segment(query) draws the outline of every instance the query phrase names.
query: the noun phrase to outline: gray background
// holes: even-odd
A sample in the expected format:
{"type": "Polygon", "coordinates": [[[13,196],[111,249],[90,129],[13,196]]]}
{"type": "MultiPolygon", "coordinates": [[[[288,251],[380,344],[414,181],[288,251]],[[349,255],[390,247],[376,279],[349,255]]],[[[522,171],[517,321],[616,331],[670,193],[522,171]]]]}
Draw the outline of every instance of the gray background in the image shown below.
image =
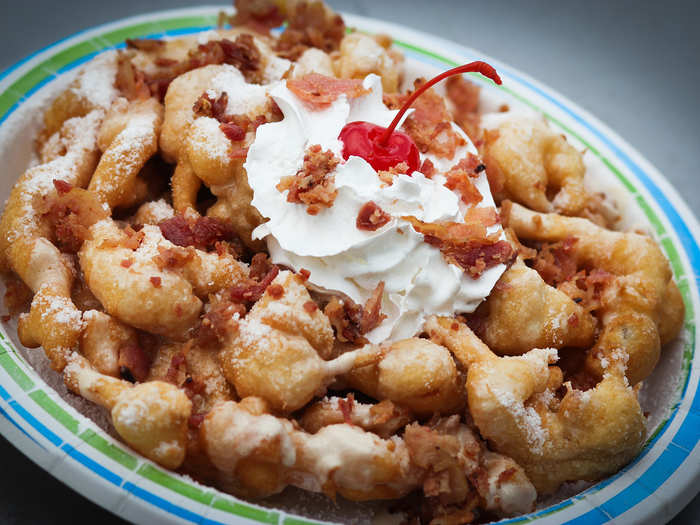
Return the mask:
{"type": "MultiPolygon", "coordinates": [[[[555,0],[501,1],[427,1],[329,0],[335,9],[391,21],[432,33],[479,50],[525,72],[573,100],[614,129],[666,175],[696,213],[700,203],[698,187],[698,86],[700,82],[700,5],[692,1],[659,2],[613,1],[564,2],[555,0]]],[[[193,0],[119,0],[110,2],[29,0],[15,1],[0,0],[0,71],[22,57],[83,28],[131,15],[172,7],[196,5],[193,0]]],[[[4,471],[0,478],[0,524],[30,523],[99,522],[103,524],[124,523],[73,492],[34,465],[0,437],[0,461],[4,471]]],[[[676,525],[700,523],[700,497],[696,497],[672,522],[676,525]]]]}

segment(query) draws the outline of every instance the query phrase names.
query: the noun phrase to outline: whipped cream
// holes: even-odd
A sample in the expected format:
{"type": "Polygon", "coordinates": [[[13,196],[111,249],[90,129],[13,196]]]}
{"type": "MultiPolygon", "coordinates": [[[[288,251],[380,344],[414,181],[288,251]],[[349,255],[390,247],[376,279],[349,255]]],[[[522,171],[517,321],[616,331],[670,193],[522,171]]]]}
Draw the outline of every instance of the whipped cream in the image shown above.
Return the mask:
{"type": "MultiPolygon", "coordinates": [[[[409,215],[425,222],[451,221],[462,222],[466,208],[457,194],[444,186],[445,177],[438,173],[429,179],[419,172],[397,175],[392,185],[384,186],[371,165],[360,157],[352,156],[337,166],[333,173],[338,194],[332,207],[323,209],[316,215],[309,215],[304,205],[287,202],[287,191],[280,192],[276,186],[284,176],[292,176],[302,167],[305,149],[318,143],[323,150],[329,149],[342,159],[342,142],[338,140],[339,133],[348,122],[365,121],[387,127],[397,113],[382,104],[381,78],[371,73],[362,81],[369,94],[350,100],[343,94],[325,109],[310,108],[280,82],[268,91],[285,115],[282,121],[259,126],[245,163],[249,184],[254,193],[252,203],[268,221],[254,230],[253,237],[266,240],[273,262],[287,266],[297,271],[303,268],[310,271],[310,283],[321,291],[344,294],[358,304],[364,304],[380,281],[385,281],[382,311],[388,318],[366,336],[372,342],[391,341],[413,336],[421,330],[426,317],[433,314],[442,315],[473,311],[488,294],[505,269],[504,264],[487,269],[478,279],[473,279],[457,266],[447,263],[438,249],[424,242],[423,237],[400,217],[409,215]],[[361,207],[371,199],[392,219],[376,231],[365,231],[356,228],[356,218],[361,207]]],[[[476,149],[463,132],[454,126],[467,143],[450,159],[440,159],[430,155],[421,155],[432,161],[439,172],[445,172],[469,152],[476,153],[476,149]]],[[[484,198],[478,206],[495,206],[483,171],[474,183],[484,198]]],[[[489,232],[500,231],[500,226],[493,226],[489,232]]]]}

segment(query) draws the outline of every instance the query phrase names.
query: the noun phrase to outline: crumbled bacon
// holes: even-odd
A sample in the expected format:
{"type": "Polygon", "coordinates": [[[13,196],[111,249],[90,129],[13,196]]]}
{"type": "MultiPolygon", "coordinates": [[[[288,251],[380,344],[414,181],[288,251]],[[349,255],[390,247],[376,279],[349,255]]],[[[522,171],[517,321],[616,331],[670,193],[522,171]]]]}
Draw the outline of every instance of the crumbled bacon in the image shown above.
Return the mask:
{"type": "Polygon", "coordinates": [[[386,170],[381,170],[377,172],[378,176],[383,183],[389,186],[393,184],[394,178],[396,175],[403,174],[408,174],[410,169],[409,165],[405,162],[401,162],[386,170]]]}
{"type": "Polygon", "coordinates": [[[318,307],[314,301],[306,301],[303,305],[304,310],[308,313],[313,314],[317,309],[318,311],[318,307]]]}
{"type": "Polygon", "coordinates": [[[123,259],[120,264],[121,266],[125,268],[129,268],[133,263],[133,260],[129,258],[127,259],[123,259]]]}
{"type": "Polygon", "coordinates": [[[340,79],[323,75],[316,73],[309,73],[300,78],[287,80],[287,86],[289,90],[306,103],[316,108],[325,108],[338,98],[341,94],[345,94],[349,99],[356,98],[370,92],[362,86],[362,81],[358,79],[340,79]]]}
{"type": "Polygon", "coordinates": [[[361,230],[370,231],[375,231],[385,225],[391,220],[391,216],[385,212],[373,201],[369,201],[362,206],[359,211],[356,220],[356,227],[361,230]]]}
{"type": "Polygon", "coordinates": [[[145,74],[134,66],[129,56],[123,52],[119,52],[117,62],[117,71],[115,79],[115,87],[129,100],[145,99],[151,97],[151,91],[147,82],[145,74]]]}
{"type": "Polygon", "coordinates": [[[540,275],[546,283],[552,286],[556,286],[565,281],[569,281],[577,271],[577,263],[573,252],[573,248],[577,241],[576,237],[568,237],[564,240],[556,243],[544,243],[538,251],[533,263],[533,267],[540,275]]]}
{"type": "Polygon", "coordinates": [[[304,268],[301,268],[298,273],[301,277],[303,281],[307,281],[310,277],[310,271],[304,268]]]}
{"type": "Polygon", "coordinates": [[[268,0],[244,1],[246,0],[235,0],[234,4],[236,9],[235,14],[229,18],[229,23],[234,27],[240,27],[245,26],[250,28],[259,33],[267,35],[270,29],[281,26],[284,21],[283,17],[274,1],[268,0]]]}
{"type": "Polygon", "coordinates": [[[314,215],[318,214],[322,207],[331,208],[338,193],[334,185],[335,177],[331,173],[341,161],[330,150],[322,151],[320,145],[314,145],[306,150],[302,168],[293,176],[283,177],[277,186],[278,191],[282,192],[288,189],[287,202],[296,203],[302,203],[307,205],[307,213],[314,215]]]}
{"type": "Polygon", "coordinates": [[[277,284],[272,284],[274,285],[270,285],[267,289],[267,293],[274,299],[280,299],[284,294],[284,289],[281,285],[277,284]]]}
{"type": "Polygon", "coordinates": [[[364,335],[379,325],[386,317],[381,311],[381,303],[384,287],[383,280],[377,286],[363,308],[348,298],[341,300],[335,297],[324,307],[324,313],[328,317],[336,332],[336,336],[340,342],[351,342],[355,344],[365,344],[367,340],[364,335]]]}
{"type": "Polygon", "coordinates": [[[188,426],[193,429],[198,429],[201,425],[205,418],[208,413],[204,412],[200,413],[192,414],[188,419],[188,426]]]}
{"type": "Polygon", "coordinates": [[[208,92],[204,92],[195,102],[193,106],[193,111],[196,116],[201,116],[213,118],[223,123],[225,117],[228,104],[228,96],[226,92],[222,92],[218,98],[212,98],[208,92]]]}
{"type": "Polygon", "coordinates": [[[448,77],[445,83],[447,98],[452,102],[453,106],[452,115],[456,123],[471,137],[477,137],[480,125],[480,118],[478,110],[480,87],[459,75],[448,77]]]}
{"type": "Polygon", "coordinates": [[[140,246],[146,234],[142,231],[138,231],[134,230],[131,226],[127,226],[123,231],[125,235],[122,241],[122,246],[129,249],[133,251],[137,250],[140,246]]]}
{"type": "Polygon", "coordinates": [[[273,267],[273,265],[267,253],[260,252],[253,255],[250,265],[249,274],[252,279],[261,280],[268,274],[273,267]]]}
{"type": "Polygon", "coordinates": [[[214,249],[217,242],[224,241],[236,241],[237,237],[230,226],[220,219],[209,217],[198,217],[190,221],[182,215],[178,214],[171,218],[160,222],[158,225],[164,237],[177,246],[193,246],[199,249],[206,250],[214,249]]]}
{"type": "Polygon", "coordinates": [[[447,172],[445,186],[450,189],[459,193],[462,201],[468,205],[474,205],[480,202],[483,198],[481,194],[474,184],[471,178],[478,177],[477,169],[481,164],[479,158],[469,152],[466,157],[462,159],[447,172]]]}
{"type": "Polygon", "coordinates": [[[62,251],[70,253],[77,253],[84,241],[90,237],[89,228],[96,222],[106,217],[110,214],[103,208],[94,193],[80,188],[74,188],[69,184],[60,180],[54,180],[54,185],[57,191],[57,195],[48,198],[44,204],[47,210],[45,215],[52,227],[56,243],[62,251]]]}
{"type": "MultiPolygon", "coordinates": [[[[431,88],[424,92],[412,105],[414,111],[406,120],[403,125],[403,129],[413,140],[421,153],[432,153],[439,157],[452,159],[458,147],[464,146],[467,142],[451,126],[451,117],[447,110],[444,99],[431,88]]],[[[419,79],[413,85],[417,89],[426,81],[419,79]]]]}
{"type": "Polygon", "coordinates": [[[231,322],[237,315],[239,319],[247,313],[246,305],[217,297],[208,306],[208,310],[204,315],[197,335],[199,340],[205,344],[211,344],[217,342],[224,342],[227,338],[228,333],[231,327],[231,322]]]}
{"type": "Polygon", "coordinates": [[[186,367],[186,357],[184,351],[178,351],[172,356],[170,364],[164,379],[169,382],[174,384],[179,385],[180,381],[181,368],[184,366],[186,367]]]}
{"type": "Polygon", "coordinates": [[[328,53],[339,49],[340,42],[345,35],[345,25],[342,17],[328,10],[323,2],[309,1],[300,1],[293,4],[288,4],[287,27],[278,40],[275,49],[279,55],[294,61],[309,47],[316,47],[328,53]]]}
{"type": "Polygon", "coordinates": [[[142,382],[147,379],[150,368],[150,361],[147,354],[140,346],[133,344],[128,344],[119,348],[118,366],[122,377],[132,382],[138,381],[142,382]]]}
{"type": "Polygon", "coordinates": [[[437,172],[433,163],[430,159],[426,158],[421,165],[418,171],[420,171],[425,177],[430,178],[437,172]]]}
{"type": "Polygon", "coordinates": [[[231,300],[238,303],[249,305],[253,304],[260,299],[279,272],[279,268],[273,265],[266,275],[260,280],[249,279],[247,282],[235,285],[228,289],[228,294],[231,300]]]}
{"type": "Polygon", "coordinates": [[[486,235],[486,225],[482,222],[460,223],[447,222],[443,223],[425,223],[412,217],[403,217],[412,224],[415,230],[424,235],[425,242],[439,249],[446,261],[460,267],[476,280],[484,271],[498,264],[509,264],[515,256],[514,250],[507,241],[499,240],[497,235],[486,235]]]}
{"type": "Polygon", "coordinates": [[[229,141],[234,142],[242,141],[246,137],[246,132],[244,128],[239,125],[232,122],[225,122],[220,124],[220,129],[229,140],[229,141]]]}
{"type": "Polygon", "coordinates": [[[151,276],[149,280],[154,287],[157,288],[161,287],[161,278],[158,276],[151,276]]]}
{"type": "Polygon", "coordinates": [[[153,256],[153,261],[160,270],[167,269],[175,269],[180,268],[187,264],[194,256],[194,255],[191,251],[180,248],[167,248],[162,246],[158,246],[158,255],[153,256]]]}

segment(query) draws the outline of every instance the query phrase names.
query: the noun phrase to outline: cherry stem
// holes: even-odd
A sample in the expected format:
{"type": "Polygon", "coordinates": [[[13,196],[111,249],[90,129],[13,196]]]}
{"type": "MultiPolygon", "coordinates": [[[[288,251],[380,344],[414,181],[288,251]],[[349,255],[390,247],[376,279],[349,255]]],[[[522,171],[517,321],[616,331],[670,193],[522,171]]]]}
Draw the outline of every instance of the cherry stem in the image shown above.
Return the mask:
{"type": "Polygon", "coordinates": [[[379,145],[386,145],[391,135],[405,113],[416,99],[419,96],[428,89],[445,78],[458,74],[469,72],[476,72],[490,79],[499,85],[503,82],[494,68],[486,62],[480,61],[475,61],[470,63],[450,69],[438,75],[418,88],[408,99],[379,140],[379,145]]]}

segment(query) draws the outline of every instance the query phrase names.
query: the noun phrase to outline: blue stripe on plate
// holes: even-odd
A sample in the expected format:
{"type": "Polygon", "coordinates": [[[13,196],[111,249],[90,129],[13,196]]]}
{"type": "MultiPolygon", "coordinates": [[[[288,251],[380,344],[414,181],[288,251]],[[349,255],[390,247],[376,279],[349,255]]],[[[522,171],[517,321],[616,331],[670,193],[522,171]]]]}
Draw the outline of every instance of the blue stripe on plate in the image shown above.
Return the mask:
{"type": "Polygon", "coordinates": [[[4,399],[2,400],[8,401],[11,399],[11,395],[9,393],[5,388],[0,385],[0,398],[4,399]]]}
{"type": "Polygon", "coordinates": [[[63,442],[58,436],[39,421],[15,400],[11,400],[9,404],[15,411],[51,443],[58,447],[63,442]]]}
{"type": "Polygon", "coordinates": [[[18,429],[33,442],[38,446],[45,451],[48,450],[42,445],[34,438],[29,434],[28,434],[26,430],[12,418],[7,411],[0,407],[0,415],[4,416],[8,421],[18,429]]]}
{"type": "Polygon", "coordinates": [[[123,488],[141,499],[174,515],[194,523],[212,525],[223,525],[222,523],[205,518],[201,515],[190,511],[152,493],[130,482],[125,482],[123,488]]]}
{"type": "Polygon", "coordinates": [[[66,443],[61,448],[70,456],[96,474],[117,486],[119,486],[123,481],[121,477],[82,453],[70,445],[66,443]]]}

